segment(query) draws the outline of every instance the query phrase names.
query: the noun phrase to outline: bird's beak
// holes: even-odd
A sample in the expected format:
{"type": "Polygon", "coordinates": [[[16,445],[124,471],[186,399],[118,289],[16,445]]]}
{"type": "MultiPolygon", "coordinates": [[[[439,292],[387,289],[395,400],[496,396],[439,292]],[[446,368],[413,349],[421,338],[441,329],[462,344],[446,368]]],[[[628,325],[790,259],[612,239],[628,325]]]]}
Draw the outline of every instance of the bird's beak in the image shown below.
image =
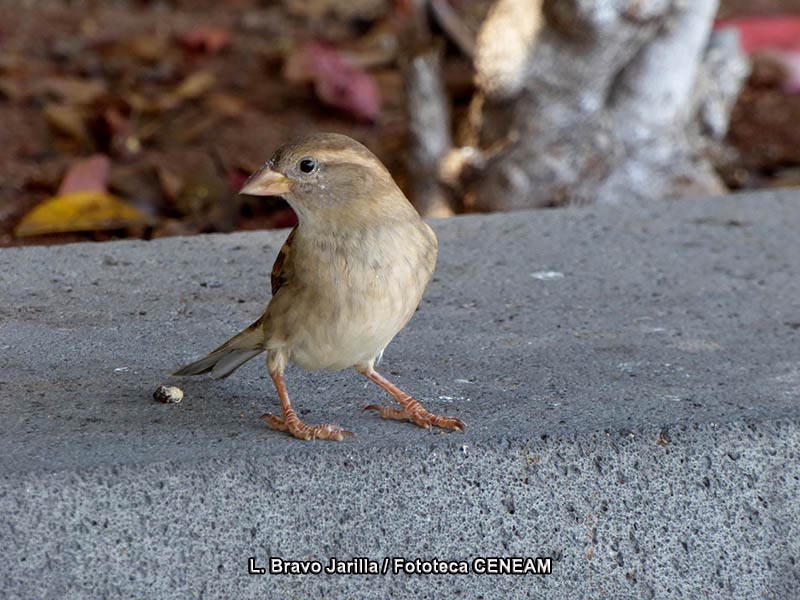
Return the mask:
{"type": "Polygon", "coordinates": [[[279,196],[287,193],[291,190],[289,185],[290,181],[286,176],[272,169],[267,165],[252,174],[238,193],[257,196],[279,196]]]}

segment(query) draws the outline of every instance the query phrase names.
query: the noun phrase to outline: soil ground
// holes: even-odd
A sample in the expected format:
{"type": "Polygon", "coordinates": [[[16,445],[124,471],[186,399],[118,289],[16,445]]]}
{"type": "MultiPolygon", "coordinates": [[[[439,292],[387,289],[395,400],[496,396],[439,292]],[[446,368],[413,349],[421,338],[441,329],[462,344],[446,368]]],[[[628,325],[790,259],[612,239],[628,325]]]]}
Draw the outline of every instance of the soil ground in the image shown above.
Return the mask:
{"type": "MultiPolygon", "coordinates": [[[[0,246],[171,235],[288,226],[295,217],[279,200],[258,201],[235,196],[246,175],[263,162],[278,144],[299,133],[325,130],[345,133],[366,142],[388,166],[403,188],[408,188],[403,84],[398,53],[398,5],[379,0],[360,0],[343,6],[327,0],[268,2],[233,0],[225,2],[67,2],[60,0],[24,3],[0,1],[0,246]],[[66,171],[80,159],[99,152],[111,157],[110,191],[151,217],[150,225],[105,231],[71,232],[23,238],[14,236],[14,228],[34,206],[56,193],[66,171]],[[322,39],[363,62],[380,90],[382,104],[375,122],[363,122],[349,112],[323,105],[309,84],[286,82],[284,60],[305,43],[322,39]]],[[[758,64],[735,110],[729,140],[734,150],[719,169],[731,188],[753,188],[800,184],[800,129],[791,125],[800,122],[800,95],[790,96],[780,90],[780,73],[768,62],[758,64]]],[[[446,79],[458,119],[471,95],[470,66],[454,47],[447,51],[446,79]]],[[[726,17],[754,14],[800,14],[800,1],[724,2],[720,15],[726,17]]]]}

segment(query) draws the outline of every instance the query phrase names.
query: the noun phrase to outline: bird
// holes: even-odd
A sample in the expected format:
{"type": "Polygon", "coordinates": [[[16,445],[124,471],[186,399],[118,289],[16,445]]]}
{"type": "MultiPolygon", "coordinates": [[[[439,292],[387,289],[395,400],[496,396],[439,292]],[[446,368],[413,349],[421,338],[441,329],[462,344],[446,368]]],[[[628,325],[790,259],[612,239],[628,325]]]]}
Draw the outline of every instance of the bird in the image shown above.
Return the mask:
{"type": "Polygon", "coordinates": [[[284,375],[289,362],[309,371],[354,369],[389,393],[400,406],[365,406],[385,419],[409,421],[421,427],[465,431],[464,423],[458,418],[433,414],[375,369],[387,346],[414,315],[434,271],[438,252],[438,241],[431,227],[423,221],[381,161],[365,146],[345,134],[318,133],[296,139],[280,147],[265,164],[251,175],[239,192],[250,196],[283,196],[299,218],[279,252],[271,270],[271,298],[262,317],[206,356],[177,370],[173,375],[190,376],[208,373],[217,378],[227,377],[249,360],[266,352],[266,365],[280,401],[282,415],[265,414],[261,417],[269,427],[303,440],[342,440],[354,434],[334,424],[308,425],[299,418],[290,400],[284,375]]]}

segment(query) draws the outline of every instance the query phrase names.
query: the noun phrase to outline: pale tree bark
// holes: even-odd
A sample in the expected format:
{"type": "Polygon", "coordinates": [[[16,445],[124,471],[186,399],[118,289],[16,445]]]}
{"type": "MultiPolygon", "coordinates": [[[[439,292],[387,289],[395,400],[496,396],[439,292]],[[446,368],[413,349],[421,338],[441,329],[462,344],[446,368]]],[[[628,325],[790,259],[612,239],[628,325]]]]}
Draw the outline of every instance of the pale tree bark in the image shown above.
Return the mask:
{"type": "Polygon", "coordinates": [[[698,89],[718,94],[724,88],[726,96],[715,104],[716,131],[725,129],[730,105],[746,72],[739,54],[727,62],[739,66],[723,73],[733,81],[722,87],[707,82],[715,73],[703,66],[718,0],[498,0],[492,7],[477,36],[474,53],[478,91],[472,107],[469,134],[461,143],[477,147],[485,161],[461,180],[466,205],[476,210],[509,210],[574,203],[618,204],[645,199],[724,192],[724,187],[705,158],[696,139],[702,129],[696,126],[699,110],[708,113],[709,104],[697,95],[698,89]]]}
{"type": "Polygon", "coordinates": [[[451,126],[450,107],[444,83],[442,40],[433,37],[428,26],[427,9],[427,0],[412,0],[410,4],[412,9],[411,25],[404,37],[407,58],[401,63],[406,89],[407,116],[409,131],[409,146],[408,169],[413,175],[410,184],[413,201],[420,214],[425,217],[446,217],[454,215],[452,191],[441,181],[439,174],[441,160],[453,149],[451,126]]]}
{"type": "Polygon", "coordinates": [[[407,87],[409,136],[411,141],[409,151],[409,171],[414,174],[411,182],[412,196],[419,213],[426,217],[448,217],[454,214],[451,194],[446,186],[442,185],[439,174],[439,164],[453,146],[450,125],[451,119],[442,74],[442,50],[435,46],[428,46],[415,52],[403,67],[407,87]]]}

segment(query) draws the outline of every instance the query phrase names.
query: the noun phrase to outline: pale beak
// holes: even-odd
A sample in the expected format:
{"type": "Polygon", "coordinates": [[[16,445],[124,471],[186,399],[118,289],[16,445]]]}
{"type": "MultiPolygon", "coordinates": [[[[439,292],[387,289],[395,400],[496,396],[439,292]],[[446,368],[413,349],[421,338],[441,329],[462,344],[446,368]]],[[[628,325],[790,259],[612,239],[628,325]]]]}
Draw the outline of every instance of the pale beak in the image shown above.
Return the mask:
{"type": "Polygon", "coordinates": [[[257,196],[278,196],[286,194],[290,191],[289,185],[290,181],[286,176],[272,169],[267,165],[252,174],[238,193],[257,196]]]}

